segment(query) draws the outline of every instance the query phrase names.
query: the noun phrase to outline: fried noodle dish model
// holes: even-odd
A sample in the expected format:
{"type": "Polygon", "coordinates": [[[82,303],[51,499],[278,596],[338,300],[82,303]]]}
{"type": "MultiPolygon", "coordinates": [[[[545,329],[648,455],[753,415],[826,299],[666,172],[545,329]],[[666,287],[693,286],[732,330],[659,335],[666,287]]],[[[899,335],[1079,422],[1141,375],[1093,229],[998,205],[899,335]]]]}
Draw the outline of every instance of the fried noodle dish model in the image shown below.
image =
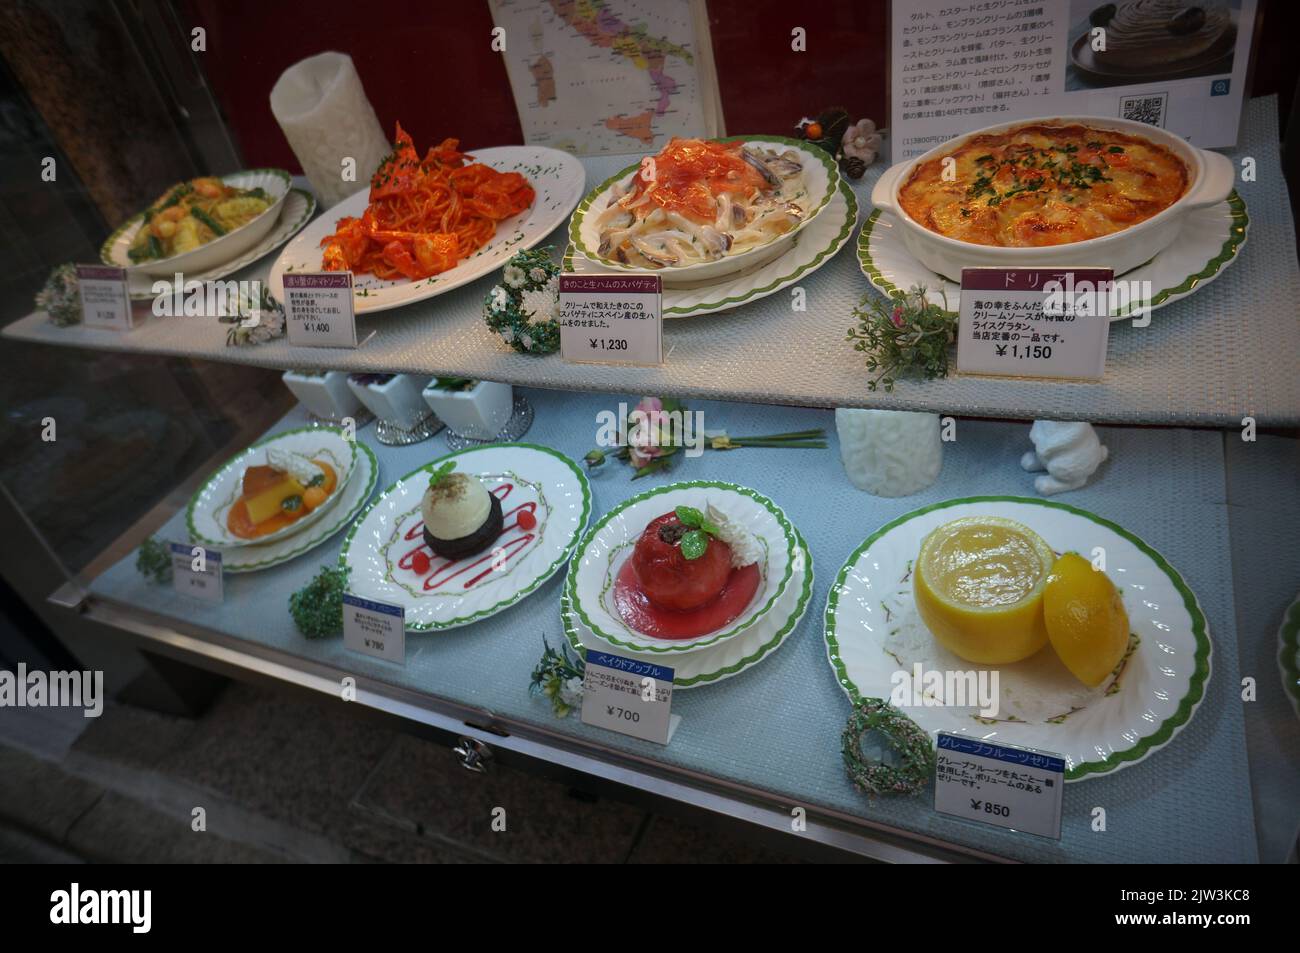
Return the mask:
{"type": "Polygon", "coordinates": [[[459,139],[446,139],[419,160],[411,138],[398,123],[394,151],[380,165],[371,182],[368,207],[361,217],[340,217],[334,234],[322,238],[324,270],[372,274],[381,279],[423,279],[447,271],[494,236],[497,223],[530,207],[536,194],[526,178],[517,172],[501,172],[479,163],[467,162],[467,156],[458,150],[459,139]]]}

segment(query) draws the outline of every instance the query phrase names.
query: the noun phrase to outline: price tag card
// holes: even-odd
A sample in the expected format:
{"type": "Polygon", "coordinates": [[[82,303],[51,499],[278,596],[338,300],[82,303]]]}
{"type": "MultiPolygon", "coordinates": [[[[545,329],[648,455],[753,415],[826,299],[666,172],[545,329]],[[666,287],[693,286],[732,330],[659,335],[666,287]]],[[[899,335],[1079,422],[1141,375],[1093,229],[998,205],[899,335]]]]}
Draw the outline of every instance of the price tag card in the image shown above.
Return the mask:
{"type": "Polygon", "coordinates": [[[223,599],[222,557],[220,552],[198,545],[170,543],[173,567],[173,588],[181,594],[212,603],[220,603],[223,599]]]}
{"type": "Polygon", "coordinates": [[[405,641],[404,610],[402,606],[381,603],[361,598],[350,593],[343,593],[344,628],[344,645],[348,649],[399,664],[405,665],[405,641]]]}
{"type": "Polygon", "coordinates": [[[938,812],[1005,828],[1060,840],[1065,763],[1058,755],[1026,748],[993,743],[966,736],[941,732],[938,736],[935,794],[935,808],[938,812]]]}
{"type": "Polygon", "coordinates": [[[673,669],[588,649],[586,656],[581,719],[585,723],[664,745],[668,743],[681,718],[670,714],[673,685],[673,669]]]}
{"type": "Polygon", "coordinates": [[[83,323],[90,327],[102,327],[118,330],[130,330],[133,326],[132,308],[128,292],[126,269],[117,267],[97,265],[77,265],[76,270],[83,311],[83,323]]]}
{"type": "Polygon", "coordinates": [[[562,358],[566,361],[581,363],[611,363],[647,366],[663,364],[661,280],[659,276],[578,275],[561,275],[559,289],[559,320],[562,358]]]}
{"type": "Polygon", "coordinates": [[[1021,269],[971,268],[962,270],[958,340],[957,369],[962,373],[1019,377],[1098,380],[1104,376],[1110,317],[1116,306],[1119,292],[1110,269],[1021,269]]]}
{"type": "Polygon", "coordinates": [[[353,290],[353,276],[351,272],[289,273],[283,276],[287,334],[290,344],[298,346],[357,348],[353,290]]]}

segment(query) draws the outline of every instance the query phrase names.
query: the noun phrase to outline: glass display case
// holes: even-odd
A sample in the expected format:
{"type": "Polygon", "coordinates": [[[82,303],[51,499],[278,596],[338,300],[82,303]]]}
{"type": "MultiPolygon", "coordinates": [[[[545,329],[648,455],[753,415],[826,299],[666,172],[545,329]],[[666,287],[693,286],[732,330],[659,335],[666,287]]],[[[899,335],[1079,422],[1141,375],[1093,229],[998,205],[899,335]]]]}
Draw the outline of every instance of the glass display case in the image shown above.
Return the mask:
{"type": "MultiPolygon", "coordinates": [[[[445,17],[398,2],[402,41],[347,4],[286,5],[151,0],[126,5],[16,3],[0,32],[5,112],[2,329],[4,670],[100,674],[108,694],[198,711],[205,671],[299,693],[442,744],[473,773],[504,763],[718,827],[792,855],[889,861],[1273,863],[1295,860],[1300,817],[1300,279],[1295,230],[1297,65],[1280,54],[1281,3],[1009,2],[993,13],[969,3],[474,0],[445,17]]],[[[56,691],[31,706],[78,707],[56,691]]]]}

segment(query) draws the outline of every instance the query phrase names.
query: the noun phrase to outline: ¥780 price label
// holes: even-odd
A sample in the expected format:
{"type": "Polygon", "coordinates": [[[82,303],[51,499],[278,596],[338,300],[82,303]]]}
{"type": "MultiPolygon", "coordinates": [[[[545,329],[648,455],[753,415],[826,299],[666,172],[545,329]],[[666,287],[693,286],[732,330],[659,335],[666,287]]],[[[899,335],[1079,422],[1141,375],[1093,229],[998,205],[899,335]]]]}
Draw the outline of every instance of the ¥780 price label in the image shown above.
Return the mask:
{"type": "Polygon", "coordinates": [[[636,365],[658,365],[663,363],[662,330],[662,289],[660,276],[561,275],[559,290],[559,315],[561,355],[564,360],[579,363],[606,363],[636,365]]]}

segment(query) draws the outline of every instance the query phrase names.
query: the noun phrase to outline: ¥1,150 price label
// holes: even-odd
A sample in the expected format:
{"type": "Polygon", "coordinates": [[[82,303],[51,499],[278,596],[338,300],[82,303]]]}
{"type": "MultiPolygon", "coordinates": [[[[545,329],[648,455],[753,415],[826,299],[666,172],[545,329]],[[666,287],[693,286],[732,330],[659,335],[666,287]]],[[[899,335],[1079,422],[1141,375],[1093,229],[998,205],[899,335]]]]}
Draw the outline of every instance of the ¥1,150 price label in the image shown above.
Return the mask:
{"type": "Polygon", "coordinates": [[[213,603],[220,603],[223,599],[222,557],[220,552],[198,545],[170,543],[173,568],[173,587],[177,592],[190,597],[213,603]]]}
{"type": "Polygon", "coordinates": [[[664,745],[668,743],[680,720],[680,716],[671,715],[671,702],[673,687],[673,669],[589,649],[586,654],[581,719],[585,723],[664,745]]]}
{"type": "Polygon", "coordinates": [[[566,361],[582,363],[612,363],[636,365],[658,365],[663,363],[662,328],[662,289],[660,276],[576,275],[561,275],[559,287],[559,320],[562,358],[566,361]]]}
{"type": "Polygon", "coordinates": [[[118,267],[98,265],[77,265],[76,270],[83,311],[83,323],[89,327],[101,327],[116,330],[130,330],[134,324],[128,290],[126,270],[118,267]]]}
{"type": "Polygon", "coordinates": [[[289,273],[283,276],[287,335],[291,345],[301,346],[357,348],[353,290],[353,276],[351,272],[289,273]]]}
{"type": "Polygon", "coordinates": [[[1060,839],[1065,764],[1061,756],[1026,748],[993,743],[966,736],[941,732],[938,736],[935,793],[935,811],[1004,828],[1060,839]]]}
{"type": "Polygon", "coordinates": [[[1104,376],[1110,317],[1115,310],[1116,292],[1112,269],[1022,269],[970,268],[962,270],[957,363],[959,373],[1021,377],[1098,380],[1104,376]]]}
{"type": "Polygon", "coordinates": [[[344,645],[348,649],[400,664],[405,665],[405,641],[404,610],[403,606],[387,604],[361,598],[350,593],[343,593],[344,630],[344,645]]]}

